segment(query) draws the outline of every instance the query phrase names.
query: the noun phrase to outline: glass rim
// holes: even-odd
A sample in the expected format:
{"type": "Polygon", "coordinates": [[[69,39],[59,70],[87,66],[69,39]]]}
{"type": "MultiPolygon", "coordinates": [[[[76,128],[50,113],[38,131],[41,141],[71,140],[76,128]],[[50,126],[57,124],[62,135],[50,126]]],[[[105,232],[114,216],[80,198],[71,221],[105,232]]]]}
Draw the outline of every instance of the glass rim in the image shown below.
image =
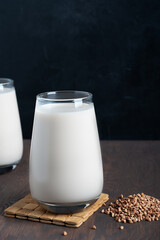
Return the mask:
{"type": "Polygon", "coordinates": [[[36,100],[41,100],[53,102],[65,102],[82,101],[88,99],[90,99],[91,100],[93,95],[92,94],[92,93],[85,91],[69,90],[59,90],[57,91],[51,91],[45,92],[38,94],[36,98],[38,99],[36,100]],[[55,98],[53,97],[55,95],[56,97],[56,94],[72,94],[83,95],[80,97],[75,97],[67,98],[69,97],[63,98],[55,98]],[[49,96],[52,96],[52,97],[51,99],[49,96]]]}
{"type": "Polygon", "coordinates": [[[7,78],[0,78],[0,85],[3,86],[9,85],[13,85],[14,81],[13,79],[7,78]]]}

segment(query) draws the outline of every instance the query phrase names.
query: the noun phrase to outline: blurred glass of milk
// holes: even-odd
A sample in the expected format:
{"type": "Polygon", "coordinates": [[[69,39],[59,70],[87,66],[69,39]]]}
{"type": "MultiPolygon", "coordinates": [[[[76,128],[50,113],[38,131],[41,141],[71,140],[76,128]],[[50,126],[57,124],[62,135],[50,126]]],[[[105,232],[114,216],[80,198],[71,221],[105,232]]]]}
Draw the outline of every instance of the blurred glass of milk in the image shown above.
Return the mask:
{"type": "Polygon", "coordinates": [[[0,173],[4,173],[15,168],[21,159],[23,151],[23,144],[21,126],[17,102],[15,89],[13,80],[5,78],[0,78],[0,173]]]}

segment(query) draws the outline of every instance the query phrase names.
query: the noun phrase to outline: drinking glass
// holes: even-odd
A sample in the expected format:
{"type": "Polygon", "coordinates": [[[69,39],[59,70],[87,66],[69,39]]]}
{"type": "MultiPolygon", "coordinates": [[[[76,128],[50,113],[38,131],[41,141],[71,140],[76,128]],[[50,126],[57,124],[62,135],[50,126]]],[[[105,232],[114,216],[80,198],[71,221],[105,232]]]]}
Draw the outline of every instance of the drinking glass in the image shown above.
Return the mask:
{"type": "Polygon", "coordinates": [[[15,168],[21,159],[23,150],[23,147],[22,134],[20,121],[18,108],[15,89],[13,80],[5,78],[0,78],[0,173],[4,173],[15,168]]]}
{"type": "Polygon", "coordinates": [[[95,113],[94,106],[92,100],[92,94],[87,92],[77,91],[55,91],[42,93],[37,96],[31,144],[29,176],[30,180],[30,188],[32,197],[44,206],[48,210],[57,213],[71,213],[83,210],[85,208],[96,201],[99,197],[102,191],[103,185],[103,170],[100,145],[95,113]]]}

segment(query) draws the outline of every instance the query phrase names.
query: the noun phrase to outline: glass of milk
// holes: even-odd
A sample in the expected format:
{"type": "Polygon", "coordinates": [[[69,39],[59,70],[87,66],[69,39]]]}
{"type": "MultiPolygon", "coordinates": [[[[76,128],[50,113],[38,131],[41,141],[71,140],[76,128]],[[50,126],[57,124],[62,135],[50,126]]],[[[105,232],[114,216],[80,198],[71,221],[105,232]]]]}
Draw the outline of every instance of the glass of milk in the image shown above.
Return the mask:
{"type": "Polygon", "coordinates": [[[18,108],[14,84],[13,80],[5,78],[0,78],[0,173],[4,173],[15,168],[21,159],[23,150],[23,147],[22,134],[20,121],[18,108]]]}
{"type": "Polygon", "coordinates": [[[42,204],[47,210],[58,213],[71,213],[80,211],[96,201],[99,197],[102,191],[103,185],[103,170],[101,152],[97,127],[94,105],[92,101],[92,94],[87,92],[77,91],[57,91],[41,93],[37,97],[32,136],[30,156],[30,188],[32,197],[42,204]]]}

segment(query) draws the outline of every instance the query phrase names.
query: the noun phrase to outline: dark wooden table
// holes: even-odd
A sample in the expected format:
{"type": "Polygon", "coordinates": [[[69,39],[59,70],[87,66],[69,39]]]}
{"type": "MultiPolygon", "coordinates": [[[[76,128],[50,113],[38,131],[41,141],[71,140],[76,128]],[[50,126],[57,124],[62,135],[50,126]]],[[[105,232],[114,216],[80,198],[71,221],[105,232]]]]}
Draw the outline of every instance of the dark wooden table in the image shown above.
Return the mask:
{"type": "MultiPolygon", "coordinates": [[[[125,228],[124,230],[119,230],[120,223],[115,222],[115,220],[109,216],[98,211],[93,215],[78,229],[68,228],[59,226],[9,218],[3,216],[4,209],[29,193],[28,170],[28,162],[29,158],[30,142],[29,140],[24,140],[24,152],[22,161],[15,170],[6,174],[0,175],[0,240],[8,239],[13,240],[23,239],[24,240],[34,240],[38,239],[47,240],[65,239],[68,240],[75,239],[88,240],[92,239],[103,240],[114,240],[129,239],[137,240],[141,239],[148,240],[160,240],[160,221],[150,222],[143,222],[131,224],[124,224],[125,228]],[[91,227],[94,223],[98,228],[92,231],[91,227]],[[64,237],[62,234],[63,231],[67,231],[68,235],[64,237]]],[[[110,197],[110,201],[114,201],[122,192],[124,196],[135,193],[142,192],[160,198],[160,141],[101,141],[104,169],[104,192],[109,193],[110,197]]]]}

